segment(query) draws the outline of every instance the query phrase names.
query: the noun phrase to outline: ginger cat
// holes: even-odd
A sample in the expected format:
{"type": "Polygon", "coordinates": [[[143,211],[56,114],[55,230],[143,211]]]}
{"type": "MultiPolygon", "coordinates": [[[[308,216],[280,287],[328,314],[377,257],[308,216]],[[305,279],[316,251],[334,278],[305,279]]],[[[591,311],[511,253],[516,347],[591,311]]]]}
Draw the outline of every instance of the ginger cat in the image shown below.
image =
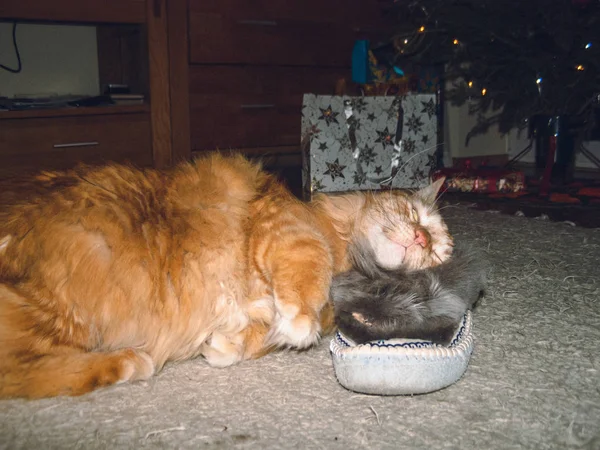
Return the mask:
{"type": "Polygon", "coordinates": [[[66,172],[46,172],[25,181],[0,184],[0,397],[34,398],[61,395],[79,395],[114,383],[148,378],[167,362],[203,355],[212,366],[227,366],[244,359],[255,358],[277,348],[307,348],[333,327],[333,309],[329,299],[332,276],[349,268],[346,252],[348,243],[356,238],[366,238],[373,248],[378,262],[385,267],[427,268],[446,260],[452,251],[452,240],[434,204],[441,180],[413,194],[405,192],[353,193],[336,196],[319,195],[310,205],[297,200],[276,179],[242,157],[216,154],[165,172],[110,165],[98,168],[82,167],[66,172]]]}

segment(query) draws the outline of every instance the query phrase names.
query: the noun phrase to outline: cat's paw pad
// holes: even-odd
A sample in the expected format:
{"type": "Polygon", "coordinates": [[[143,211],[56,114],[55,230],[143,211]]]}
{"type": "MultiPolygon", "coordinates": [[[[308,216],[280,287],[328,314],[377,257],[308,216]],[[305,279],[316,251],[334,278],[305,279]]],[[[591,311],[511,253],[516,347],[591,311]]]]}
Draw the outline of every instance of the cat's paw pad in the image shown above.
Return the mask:
{"type": "Polygon", "coordinates": [[[134,349],[125,349],[118,355],[120,364],[119,363],[118,377],[115,383],[122,383],[127,381],[140,380],[145,380],[149,378],[154,374],[155,370],[154,364],[150,356],[145,352],[134,349]]]}
{"type": "Polygon", "coordinates": [[[237,363],[242,359],[243,353],[243,344],[241,335],[229,338],[219,333],[214,333],[203,346],[201,352],[210,366],[220,368],[230,366],[237,363]]]}
{"type": "Polygon", "coordinates": [[[281,347],[290,347],[300,349],[308,348],[319,341],[321,328],[317,319],[311,315],[302,314],[298,314],[292,317],[287,317],[277,314],[274,325],[267,337],[266,342],[270,345],[275,345],[281,347]]]}

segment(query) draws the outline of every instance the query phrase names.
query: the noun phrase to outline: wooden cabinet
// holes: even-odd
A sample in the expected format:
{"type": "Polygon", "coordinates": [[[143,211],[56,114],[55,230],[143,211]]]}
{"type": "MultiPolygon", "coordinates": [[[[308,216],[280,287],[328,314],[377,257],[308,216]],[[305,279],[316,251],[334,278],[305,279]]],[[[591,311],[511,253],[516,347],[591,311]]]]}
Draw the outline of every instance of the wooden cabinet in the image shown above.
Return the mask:
{"type": "Polygon", "coordinates": [[[298,146],[300,133],[300,107],[304,92],[332,93],[336,81],[346,75],[346,71],[342,68],[288,67],[280,66],[198,66],[190,67],[190,108],[191,122],[200,126],[193,126],[191,130],[192,149],[198,150],[284,146],[298,146]]]}
{"type": "MultiPolygon", "coordinates": [[[[0,111],[0,176],[5,177],[45,169],[67,168],[79,163],[97,163],[111,161],[126,161],[141,166],[167,167],[174,161],[172,146],[169,71],[169,53],[167,29],[167,0],[109,0],[102,2],[91,0],[2,0],[0,4],[0,21],[31,21],[64,25],[81,24],[96,25],[97,31],[99,78],[101,83],[128,83],[138,92],[145,94],[145,104],[129,106],[106,106],[15,111],[0,111]]],[[[184,149],[178,159],[189,158],[189,146],[186,153],[184,149]]]]}
{"type": "Polygon", "coordinates": [[[146,23],[146,0],[106,0],[100,1],[86,0],[3,0],[0,4],[0,18],[4,20],[28,20],[62,22],[125,23],[146,23]]]}
{"type": "Polygon", "coordinates": [[[123,162],[127,161],[146,166],[152,165],[150,124],[146,113],[139,112],[134,114],[82,115],[74,116],[0,120],[0,176],[8,176],[18,173],[42,169],[62,169],[74,166],[77,162],[96,163],[111,161],[123,162]]]}
{"type": "Polygon", "coordinates": [[[365,32],[377,28],[378,13],[377,0],[107,0],[2,0],[0,4],[0,20],[13,20],[71,24],[87,23],[97,25],[99,74],[100,82],[124,82],[144,93],[148,102],[138,107],[107,107],[57,111],[0,112],[0,177],[19,170],[67,167],[79,162],[124,161],[161,168],[190,158],[192,151],[199,153],[216,149],[239,149],[250,155],[282,154],[300,157],[301,96],[305,93],[334,94],[339,79],[350,80],[351,52],[355,39],[365,37],[365,32]]]}
{"type": "MultiPolygon", "coordinates": [[[[189,0],[186,5],[173,6],[169,14],[169,44],[181,49],[186,75],[188,89],[179,88],[171,98],[184,103],[189,115],[183,122],[189,129],[173,121],[173,134],[190,136],[191,150],[199,153],[217,148],[225,150],[237,149],[252,155],[294,154],[299,158],[302,97],[304,93],[333,94],[340,79],[350,80],[351,54],[355,39],[364,37],[366,31],[376,28],[379,13],[376,0],[189,0]],[[179,37],[172,36],[171,31],[176,25],[179,37]],[[180,24],[188,27],[183,31],[180,24]]],[[[177,63],[172,54],[171,64],[177,63]]]]}

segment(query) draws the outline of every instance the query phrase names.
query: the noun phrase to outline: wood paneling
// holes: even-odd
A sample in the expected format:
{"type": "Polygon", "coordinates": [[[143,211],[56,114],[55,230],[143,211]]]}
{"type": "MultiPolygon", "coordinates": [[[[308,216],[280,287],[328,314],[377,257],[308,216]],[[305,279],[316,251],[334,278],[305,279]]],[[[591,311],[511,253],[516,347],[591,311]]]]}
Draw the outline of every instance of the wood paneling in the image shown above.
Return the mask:
{"type": "Polygon", "coordinates": [[[191,66],[190,73],[191,133],[193,150],[286,146],[300,146],[301,108],[303,93],[334,94],[337,79],[350,75],[346,69],[275,67],[224,66],[191,66]]]}
{"type": "Polygon", "coordinates": [[[55,117],[83,116],[90,115],[134,114],[135,113],[149,113],[149,104],[143,104],[141,105],[112,105],[92,107],[79,107],[67,108],[45,109],[34,109],[15,111],[0,111],[0,119],[19,119],[32,118],[55,117]]]}
{"type": "Polygon", "coordinates": [[[169,0],[167,4],[169,47],[169,69],[171,116],[172,154],[173,163],[191,159],[190,123],[189,102],[189,95],[190,91],[189,79],[188,34],[187,20],[188,16],[187,0],[169,0]]]}
{"type": "Polygon", "coordinates": [[[377,10],[374,3],[357,0],[308,0],[304,1],[236,0],[191,0],[190,5],[190,57],[192,63],[202,63],[229,64],[234,63],[257,64],[304,65],[328,67],[349,66],[354,40],[362,35],[361,28],[370,27],[376,22],[377,10]]]}
{"type": "Polygon", "coordinates": [[[25,119],[12,119],[0,120],[0,176],[10,176],[25,171],[71,167],[78,162],[91,163],[109,161],[127,161],[144,166],[152,164],[152,152],[151,137],[148,114],[135,114],[25,119]]]}
{"type": "Polygon", "coordinates": [[[154,166],[158,168],[168,167],[172,162],[171,123],[170,110],[169,67],[166,0],[149,0],[147,5],[148,15],[147,29],[148,43],[149,73],[149,80],[151,96],[151,119],[154,166]]]}
{"type": "Polygon", "coordinates": [[[376,2],[364,0],[234,0],[189,0],[190,16],[199,13],[206,14],[223,15],[241,20],[274,20],[281,19],[328,23],[344,23],[352,29],[367,24],[379,23],[379,8],[376,2]]]}
{"type": "Polygon", "coordinates": [[[142,23],[146,22],[146,0],[105,0],[101,1],[93,0],[23,0],[13,1],[1,0],[0,5],[0,18],[5,19],[32,20],[64,21],[75,22],[87,22],[142,23]]]}
{"type": "Polygon", "coordinates": [[[304,65],[333,66],[349,66],[353,42],[352,31],[345,26],[332,23],[325,26],[321,23],[305,22],[292,19],[265,20],[245,22],[218,15],[196,13],[190,16],[190,54],[192,63],[204,63],[227,64],[234,63],[257,64],[304,65]]]}
{"type": "Polygon", "coordinates": [[[108,0],[100,2],[95,0],[0,0],[0,19],[7,19],[55,22],[91,22],[97,24],[99,75],[102,84],[119,83],[128,84],[133,92],[145,94],[149,103],[145,105],[36,111],[0,112],[0,169],[3,174],[33,168],[68,167],[79,161],[92,162],[107,160],[128,160],[143,165],[152,164],[159,169],[172,164],[172,144],[170,90],[169,41],[167,26],[167,0],[108,0]],[[58,141],[77,142],[83,145],[65,146],[58,141]]]}

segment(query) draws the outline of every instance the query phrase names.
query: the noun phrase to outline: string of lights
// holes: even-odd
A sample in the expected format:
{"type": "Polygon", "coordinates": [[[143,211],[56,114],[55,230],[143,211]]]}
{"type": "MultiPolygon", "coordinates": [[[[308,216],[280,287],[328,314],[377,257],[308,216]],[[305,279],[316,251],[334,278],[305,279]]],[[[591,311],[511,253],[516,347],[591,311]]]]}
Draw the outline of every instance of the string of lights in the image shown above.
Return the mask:
{"type": "Polygon", "coordinates": [[[477,116],[478,122],[470,135],[484,132],[491,126],[497,124],[501,132],[505,133],[516,127],[522,127],[529,118],[538,115],[568,115],[579,118],[580,128],[583,132],[593,125],[594,112],[600,95],[600,0],[398,0],[388,4],[386,11],[397,24],[393,42],[397,54],[395,64],[402,68],[412,65],[443,65],[447,88],[445,92],[446,100],[458,105],[468,102],[471,113],[477,116]]]}

